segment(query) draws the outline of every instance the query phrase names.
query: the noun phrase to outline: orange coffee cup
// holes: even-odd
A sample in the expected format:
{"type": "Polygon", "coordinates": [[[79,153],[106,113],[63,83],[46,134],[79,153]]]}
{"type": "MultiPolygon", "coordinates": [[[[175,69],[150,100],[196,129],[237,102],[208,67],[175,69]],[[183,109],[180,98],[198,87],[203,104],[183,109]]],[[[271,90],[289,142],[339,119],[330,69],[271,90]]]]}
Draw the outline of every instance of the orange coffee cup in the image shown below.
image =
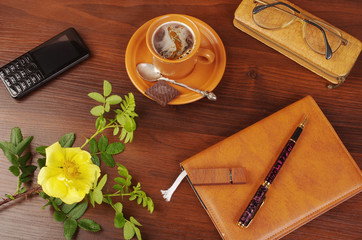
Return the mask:
{"type": "Polygon", "coordinates": [[[164,76],[176,79],[185,77],[191,73],[197,63],[205,64],[209,64],[214,61],[215,55],[210,49],[200,48],[201,34],[196,24],[189,18],[185,15],[175,14],[169,14],[167,15],[161,16],[151,23],[146,34],[146,44],[153,57],[153,64],[164,76]]]}

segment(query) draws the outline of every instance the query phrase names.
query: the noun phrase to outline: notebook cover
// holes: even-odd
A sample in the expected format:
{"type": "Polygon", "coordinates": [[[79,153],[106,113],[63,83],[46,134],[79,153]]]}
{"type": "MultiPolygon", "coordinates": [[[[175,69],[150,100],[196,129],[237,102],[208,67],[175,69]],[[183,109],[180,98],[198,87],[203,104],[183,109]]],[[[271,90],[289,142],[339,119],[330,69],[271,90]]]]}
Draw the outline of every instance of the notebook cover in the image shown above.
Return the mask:
{"type": "MultiPolygon", "coordinates": [[[[349,44],[346,46],[340,46],[330,60],[326,60],[324,55],[315,52],[309,48],[303,37],[303,25],[297,21],[284,28],[276,30],[270,30],[264,29],[256,25],[252,17],[252,10],[256,5],[254,0],[243,0],[235,11],[234,22],[233,20],[234,26],[246,33],[278,51],[303,66],[331,82],[335,84],[343,83],[354,65],[361,51],[362,46],[360,41],[354,37],[338,28],[333,27],[339,30],[344,38],[348,40],[349,44]]],[[[291,3],[285,0],[284,2],[294,7],[310,18],[326,22],[321,19],[291,3]]],[[[268,2],[274,2],[270,0],[268,2]]]]}
{"type": "Polygon", "coordinates": [[[227,240],[244,239],[276,239],[280,238],[344,201],[362,191],[362,176],[361,171],[312,97],[308,96],[229,137],[181,163],[181,167],[188,173],[188,178],[191,184],[194,177],[190,170],[195,168],[246,167],[247,184],[239,185],[192,186],[223,239],[227,240]],[[258,212],[253,221],[247,229],[242,229],[236,225],[238,220],[256,191],[264,179],[287,142],[296,128],[303,120],[306,114],[309,118],[304,129],[293,150],[269,189],[265,203],[258,212]]]}

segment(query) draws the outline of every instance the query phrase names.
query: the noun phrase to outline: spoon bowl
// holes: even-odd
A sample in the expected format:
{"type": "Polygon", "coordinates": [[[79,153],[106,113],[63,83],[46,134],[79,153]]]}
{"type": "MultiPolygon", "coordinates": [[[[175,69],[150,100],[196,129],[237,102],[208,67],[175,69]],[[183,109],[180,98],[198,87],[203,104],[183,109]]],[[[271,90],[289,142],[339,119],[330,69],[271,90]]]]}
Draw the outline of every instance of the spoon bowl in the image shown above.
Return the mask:
{"type": "Polygon", "coordinates": [[[143,79],[147,81],[153,82],[161,80],[186,88],[190,90],[198,93],[205,97],[206,97],[210,100],[215,101],[218,99],[214,93],[206,91],[207,90],[201,90],[194,88],[191,87],[183,83],[177,82],[174,80],[163,77],[159,70],[152,64],[148,63],[139,63],[136,68],[138,73],[141,77],[143,79]]]}

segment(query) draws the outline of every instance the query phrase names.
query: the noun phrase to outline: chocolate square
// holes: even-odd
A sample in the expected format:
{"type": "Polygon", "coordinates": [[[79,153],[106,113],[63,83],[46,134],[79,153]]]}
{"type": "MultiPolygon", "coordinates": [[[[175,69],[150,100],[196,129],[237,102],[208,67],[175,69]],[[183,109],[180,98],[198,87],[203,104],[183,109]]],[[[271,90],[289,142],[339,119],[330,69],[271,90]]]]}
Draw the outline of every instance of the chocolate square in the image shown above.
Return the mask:
{"type": "Polygon", "coordinates": [[[176,89],[168,84],[164,81],[161,80],[156,83],[146,90],[145,94],[162,106],[166,106],[169,102],[175,98],[180,95],[180,92],[176,89]]]}

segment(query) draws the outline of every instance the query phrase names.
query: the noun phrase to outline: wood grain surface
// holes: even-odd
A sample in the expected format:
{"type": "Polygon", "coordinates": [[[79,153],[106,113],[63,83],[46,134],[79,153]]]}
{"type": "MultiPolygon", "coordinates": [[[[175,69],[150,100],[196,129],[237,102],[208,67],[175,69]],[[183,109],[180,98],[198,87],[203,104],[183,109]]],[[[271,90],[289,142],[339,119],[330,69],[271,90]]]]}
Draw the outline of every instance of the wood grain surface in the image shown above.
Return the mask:
{"type": "MultiPolygon", "coordinates": [[[[12,126],[20,126],[24,136],[35,136],[30,150],[35,153],[35,146],[50,145],[66,133],[75,132],[77,136],[75,145],[80,146],[94,131],[95,118],[88,113],[95,104],[86,96],[89,92],[100,91],[104,80],[111,82],[116,93],[121,95],[134,92],[139,116],[134,141],[115,159],[129,169],[135,182],[139,181],[155,203],[155,212],[150,214],[134,202],[124,201],[125,216],[133,216],[142,223],[141,232],[144,239],[176,240],[181,239],[221,239],[187,181],[182,182],[170,202],[165,202],[159,190],[169,188],[180,172],[179,163],[208,147],[307,95],[311,95],[319,105],[358,165],[362,168],[362,64],[359,58],[345,83],[335,90],[326,89],[327,81],[235,28],[232,23],[233,17],[240,0],[175,0],[162,1],[150,0],[144,1],[104,0],[28,0],[0,0],[0,66],[5,64],[69,27],[76,28],[91,50],[92,57],[19,101],[11,98],[4,86],[0,86],[0,140],[8,140],[12,126]],[[136,30],[150,19],[167,13],[179,13],[193,16],[209,24],[219,35],[225,46],[227,62],[224,76],[214,92],[218,97],[217,103],[204,99],[185,105],[161,107],[140,93],[130,81],[125,68],[125,52],[128,42],[136,30]]],[[[20,200],[0,207],[0,239],[64,239],[62,224],[54,221],[51,210],[40,208],[46,203],[38,195],[25,200],[20,200]]],[[[282,239],[362,239],[362,195],[359,194],[286,236],[282,239]]],[[[362,2],[358,0],[294,0],[293,3],[345,31],[358,39],[362,40],[362,2]]],[[[122,239],[123,232],[113,226],[114,211],[106,206],[100,206],[88,211],[85,216],[97,220],[103,230],[95,234],[80,229],[73,239],[122,239]]],[[[8,170],[9,164],[4,156],[0,154],[0,195],[15,191],[16,179],[8,170]]],[[[102,165],[102,172],[108,174],[110,179],[116,177],[116,170],[102,165]]],[[[111,188],[111,182],[106,187],[111,188]]]]}

